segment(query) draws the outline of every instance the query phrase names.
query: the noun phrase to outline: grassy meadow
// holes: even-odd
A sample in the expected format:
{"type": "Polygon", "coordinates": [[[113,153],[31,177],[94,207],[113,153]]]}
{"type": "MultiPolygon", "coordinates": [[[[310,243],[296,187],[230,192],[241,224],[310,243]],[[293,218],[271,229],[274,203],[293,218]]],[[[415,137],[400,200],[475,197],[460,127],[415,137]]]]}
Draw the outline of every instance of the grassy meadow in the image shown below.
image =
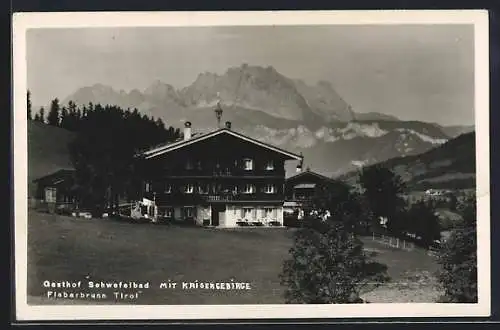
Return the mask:
{"type": "MultiPolygon", "coordinates": [[[[283,293],[285,289],[280,285],[278,275],[291,247],[294,229],[279,228],[269,229],[256,228],[224,229],[195,228],[147,224],[133,224],[110,219],[86,219],[52,215],[30,211],[28,222],[28,303],[65,303],[60,299],[43,299],[48,289],[43,287],[43,281],[124,281],[150,281],[150,289],[143,289],[137,300],[128,302],[138,304],[275,304],[284,303],[283,293]],[[250,282],[251,290],[199,290],[159,289],[160,283],[169,281],[228,281],[232,279],[239,282],[250,282]]],[[[403,290],[400,284],[412,283],[409,301],[419,295],[418,290],[434,290],[425,296],[430,298],[436,290],[417,278],[414,274],[430,274],[437,269],[434,259],[421,250],[405,251],[387,247],[366,237],[364,246],[378,261],[387,265],[392,282],[385,285],[381,295],[387,295],[387,291],[403,290]]],[[[371,294],[369,302],[377,302],[385,298],[374,295],[380,288],[371,294]]],[[[115,303],[111,289],[109,298],[104,303],[115,303]]],[[[67,303],[76,303],[68,299],[67,303]]]]}

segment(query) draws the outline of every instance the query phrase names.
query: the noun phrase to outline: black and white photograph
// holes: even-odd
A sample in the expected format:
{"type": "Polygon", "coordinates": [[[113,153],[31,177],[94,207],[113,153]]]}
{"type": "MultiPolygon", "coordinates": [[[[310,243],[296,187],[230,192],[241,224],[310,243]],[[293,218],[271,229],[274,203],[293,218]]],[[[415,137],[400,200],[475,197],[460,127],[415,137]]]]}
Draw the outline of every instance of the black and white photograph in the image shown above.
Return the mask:
{"type": "Polygon", "coordinates": [[[490,311],[489,194],[488,16],[484,11],[344,12],[21,13],[14,16],[14,144],[16,276],[16,304],[18,319],[221,319],[446,316],[488,316],[490,311]]]}

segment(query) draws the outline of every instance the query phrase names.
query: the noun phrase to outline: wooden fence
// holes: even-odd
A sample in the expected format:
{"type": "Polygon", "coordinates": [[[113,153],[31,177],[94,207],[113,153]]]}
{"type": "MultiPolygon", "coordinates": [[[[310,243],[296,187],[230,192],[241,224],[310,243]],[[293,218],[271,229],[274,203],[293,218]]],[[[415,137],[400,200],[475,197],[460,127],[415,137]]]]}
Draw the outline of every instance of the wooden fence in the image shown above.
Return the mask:
{"type": "Polygon", "coordinates": [[[391,247],[410,251],[414,249],[416,245],[412,242],[403,239],[397,238],[396,238],[382,234],[372,232],[372,240],[391,247]]]}

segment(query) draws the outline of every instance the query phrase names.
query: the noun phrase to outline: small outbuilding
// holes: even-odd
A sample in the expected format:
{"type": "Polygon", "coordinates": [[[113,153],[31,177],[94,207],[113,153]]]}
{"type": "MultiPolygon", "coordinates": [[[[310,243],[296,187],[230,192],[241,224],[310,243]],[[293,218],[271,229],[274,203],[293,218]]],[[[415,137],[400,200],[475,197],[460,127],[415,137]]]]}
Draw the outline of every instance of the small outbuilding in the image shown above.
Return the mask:
{"type": "Polygon", "coordinates": [[[36,185],[36,189],[35,196],[36,200],[48,206],[49,211],[53,212],[55,208],[62,205],[69,206],[76,204],[76,195],[74,191],[75,182],[74,175],[76,170],[70,169],[61,169],[57,171],[45,176],[32,180],[36,185]]]}

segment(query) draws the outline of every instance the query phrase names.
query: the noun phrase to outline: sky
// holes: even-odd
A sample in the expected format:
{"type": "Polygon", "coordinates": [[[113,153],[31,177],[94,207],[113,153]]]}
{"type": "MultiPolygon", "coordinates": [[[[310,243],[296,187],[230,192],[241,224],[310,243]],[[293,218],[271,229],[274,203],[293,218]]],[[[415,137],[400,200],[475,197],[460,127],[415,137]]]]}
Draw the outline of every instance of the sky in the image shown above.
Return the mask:
{"type": "Polygon", "coordinates": [[[142,91],[157,80],[182,88],[192,83],[201,72],[224,73],[228,68],[246,63],[251,65],[272,66],[284,76],[314,84],[321,80],[328,81],[355,112],[379,112],[396,116],[404,120],[418,120],[448,125],[472,125],[474,121],[474,33],[472,25],[337,25],[331,26],[177,27],[31,29],[27,33],[27,54],[28,84],[34,105],[46,105],[54,98],[64,99],[79,88],[99,83],[127,91],[136,88],[142,91]]]}

